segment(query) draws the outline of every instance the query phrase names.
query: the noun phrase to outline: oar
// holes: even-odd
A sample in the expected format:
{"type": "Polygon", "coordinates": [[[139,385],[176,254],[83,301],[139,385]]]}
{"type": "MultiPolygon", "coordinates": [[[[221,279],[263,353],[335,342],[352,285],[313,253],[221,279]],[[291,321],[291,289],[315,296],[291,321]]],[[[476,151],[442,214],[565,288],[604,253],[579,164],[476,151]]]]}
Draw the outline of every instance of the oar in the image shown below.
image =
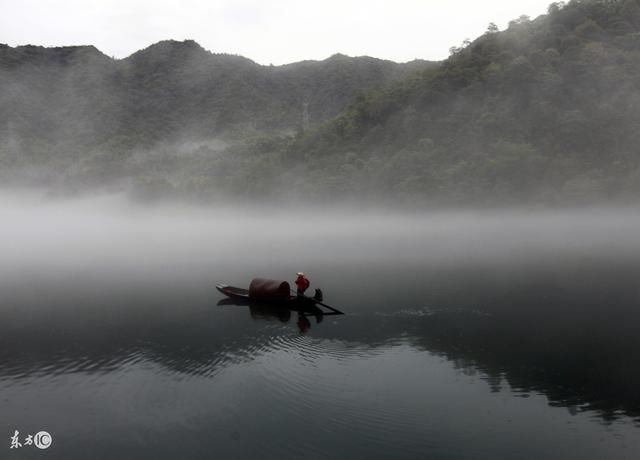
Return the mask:
{"type": "Polygon", "coordinates": [[[312,298],[309,298],[318,304],[330,310],[336,314],[339,315],[344,315],[345,313],[335,308],[317,300],[312,298]]]}
{"type": "MultiPolygon", "coordinates": [[[[333,307],[315,299],[314,298],[303,295],[304,298],[312,301],[332,311],[334,313],[332,314],[340,315],[344,315],[345,313],[333,307]]],[[[294,292],[291,288],[291,294],[297,296],[297,292],[294,292]]]]}

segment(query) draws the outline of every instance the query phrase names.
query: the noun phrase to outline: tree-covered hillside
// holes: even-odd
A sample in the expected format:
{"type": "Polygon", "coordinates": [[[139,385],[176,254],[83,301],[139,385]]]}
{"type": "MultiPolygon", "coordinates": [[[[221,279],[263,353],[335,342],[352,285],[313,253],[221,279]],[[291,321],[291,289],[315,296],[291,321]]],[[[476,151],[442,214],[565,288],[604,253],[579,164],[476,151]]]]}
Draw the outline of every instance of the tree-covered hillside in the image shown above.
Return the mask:
{"type": "Polygon", "coordinates": [[[431,204],[594,202],[598,200],[638,200],[640,189],[640,0],[576,0],[550,4],[548,14],[532,19],[524,16],[512,21],[504,32],[491,23],[483,36],[451,49],[451,57],[437,66],[422,61],[401,65],[369,58],[350,58],[338,55],[321,62],[304,62],[278,67],[264,67],[238,56],[212,55],[192,42],[162,42],[121,61],[110,60],[93,48],[47,50],[33,47],[0,49],[1,115],[7,122],[1,123],[0,163],[7,166],[43,164],[43,158],[65,172],[54,180],[75,189],[112,184],[123,178],[140,197],[178,195],[207,200],[217,197],[332,199],[350,198],[431,204]]]}
{"type": "Polygon", "coordinates": [[[34,181],[42,180],[42,172],[55,171],[70,175],[89,168],[97,174],[122,174],[122,163],[130,160],[136,151],[176,144],[212,140],[228,142],[260,135],[290,135],[323,122],[343,111],[358,93],[385,85],[414,71],[435,65],[425,61],[402,64],[365,57],[353,58],[337,55],[323,61],[309,61],[283,66],[262,66],[240,56],[210,53],[192,41],[163,41],[119,61],[109,58],[92,46],[49,48],[34,46],[11,47],[0,44],[0,163],[6,171],[30,171],[34,181]]]}
{"type": "Polygon", "coordinates": [[[482,37],[452,49],[450,58],[439,67],[359,98],[346,112],[318,131],[298,137],[286,153],[305,162],[315,192],[335,188],[359,194],[378,192],[416,200],[444,202],[585,200],[637,196],[640,190],[640,2],[636,0],[574,0],[568,3],[550,4],[548,14],[533,20],[524,16],[512,21],[502,33],[492,24],[482,37]]]}

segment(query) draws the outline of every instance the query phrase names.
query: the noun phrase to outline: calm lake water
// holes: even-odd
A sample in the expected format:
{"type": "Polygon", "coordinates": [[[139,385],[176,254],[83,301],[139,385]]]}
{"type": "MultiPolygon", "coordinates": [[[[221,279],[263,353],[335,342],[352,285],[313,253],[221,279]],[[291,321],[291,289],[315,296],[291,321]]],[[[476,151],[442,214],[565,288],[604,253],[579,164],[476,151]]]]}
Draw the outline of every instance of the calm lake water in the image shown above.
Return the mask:
{"type": "Polygon", "coordinates": [[[640,457],[640,212],[630,209],[522,212],[443,212],[414,215],[376,213],[203,210],[164,206],[137,208],[112,199],[48,203],[8,198],[0,200],[0,415],[3,437],[0,458],[96,459],[101,458],[312,458],[387,459],[391,458],[636,459],[640,457]],[[245,287],[256,276],[291,280],[299,269],[308,273],[313,287],[323,287],[326,302],[344,310],[348,315],[312,318],[308,330],[300,330],[298,314],[217,303],[223,298],[214,288],[217,281],[245,287]],[[24,444],[24,437],[42,431],[52,434],[52,445],[45,451],[24,444]],[[22,448],[9,449],[17,429],[22,448]]]}

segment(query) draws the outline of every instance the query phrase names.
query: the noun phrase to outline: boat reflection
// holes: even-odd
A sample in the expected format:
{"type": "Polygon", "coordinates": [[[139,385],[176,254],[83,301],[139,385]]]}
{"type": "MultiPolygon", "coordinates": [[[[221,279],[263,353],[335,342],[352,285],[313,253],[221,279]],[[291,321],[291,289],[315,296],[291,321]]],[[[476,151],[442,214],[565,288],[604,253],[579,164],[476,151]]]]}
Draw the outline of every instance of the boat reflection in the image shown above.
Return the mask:
{"type": "Polygon", "coordinates": [[[316,325],[322,322],[326,313],[317,306],[313,306],[302,309],[291,308],[271,303],[265,303],[257,301],[234,298],[224,298],[217,302],[217,306],[237,306],[248,307],[251,318],[255,320],[262,320],[266,321],[277,320],[283,323],[288,323],[291,319],[293,311],[296,313],[296,324],[300,333],[304,334],[310,330],[311,324],[310,317],[315,318],[316,325]]]}

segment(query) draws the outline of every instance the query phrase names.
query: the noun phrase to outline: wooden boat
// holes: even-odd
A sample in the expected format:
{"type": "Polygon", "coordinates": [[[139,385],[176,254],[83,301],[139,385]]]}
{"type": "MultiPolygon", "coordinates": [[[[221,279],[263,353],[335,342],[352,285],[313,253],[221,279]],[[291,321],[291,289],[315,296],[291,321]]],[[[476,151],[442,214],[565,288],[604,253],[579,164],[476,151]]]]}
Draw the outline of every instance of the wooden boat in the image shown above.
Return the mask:
{"type": "Polygon", "coordinates": [[[249,290],[224,284],[217,284],[216,289],[223,294],[232,299],[243,300],[248,302],[253,300],[274,305],[280,305],[292,309],[310,307],[315,306],[316,301],[313,299],[305,296],[303,297],[299,297],[291,294],[287,297],[279,298],[265,298],[255,299],[251,297],[249,290]]]}
{"type": "Polygon", "coordinates": [[[318,299],[305,296],[292,295],[290,292],[286,294],[281,292],[276,296],[261,296],[259,297],[253,296],[250,290],[224,284],[217,284],[216,289],[230,299],[248,304],[255,302],[276,307],[306,312],[311,312],[315,314],[320,313],[327,315],[341,315],[345,313],[323,303],[318,299]],[[318,306],[323,307],[329,311],[322,311],[318,306]]]}

